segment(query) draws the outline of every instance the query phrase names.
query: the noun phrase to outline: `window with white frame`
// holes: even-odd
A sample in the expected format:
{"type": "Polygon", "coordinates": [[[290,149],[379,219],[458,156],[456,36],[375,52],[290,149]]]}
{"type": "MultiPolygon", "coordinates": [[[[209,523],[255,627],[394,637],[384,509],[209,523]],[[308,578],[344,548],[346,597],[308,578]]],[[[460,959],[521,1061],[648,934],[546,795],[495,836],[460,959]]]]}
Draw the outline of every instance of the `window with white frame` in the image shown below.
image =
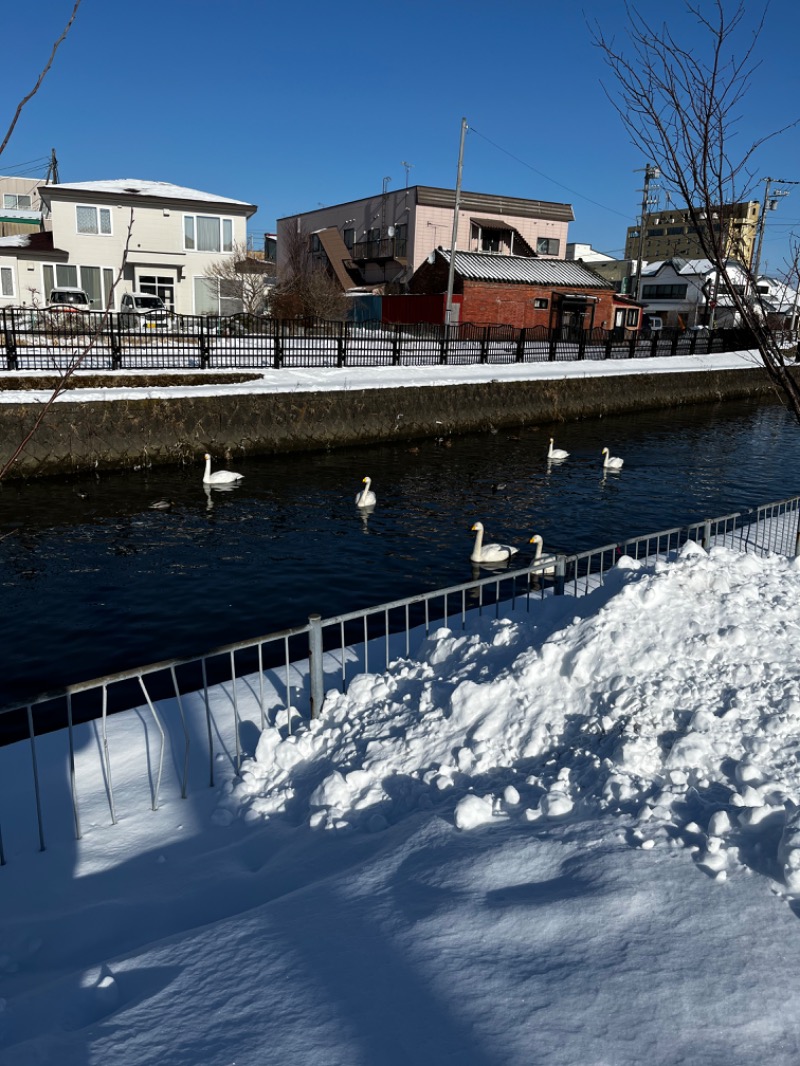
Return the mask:
{"type": "Polygon", "coordinates": [[[195,314],[200,315],[228,316],[242,312],[243,306],[239,284],[231,280],[200,277],[194,277],[194,288],[195,314]]]}
{"type": "Polygon", "coordinates": [[[32,200],[31,195],[10,193],[3,193],[3,206],[5,209],[20,210],[30,210],[32,207],[32,200]]]}
{"type": "Polygon", "coordinates": [[[84,205],[76,205],[76,215],[77,233],[82,234],[111,235],[111,209],[84,205]]]}
{"type": "Polygon", "coordinates": [[[555,238],[539,237],[536,243],[536,253],[542,255],[559,255],[560,245],[559,240],[555,238]]]}
{"type": "Polygon", "coordinates": [[[204,252],[233,252],[233,220],[229,218],[222,218],[215,216],[191,215],[184,215],[184,246],[185,250],[204,252]]]}
{"type": "Polygon", "coordinates": [[[109,305],[114,279],[114,270],[106,267],[83,266],[79,267],[71,264],[43,264],[43,291],[47,300],[52,289],[58,287],[78,287],[83,289],[89,297],[92,310],[103,310],[109,305]]]}
{"type": "Polygon", "coordinates": [[[4,297],[12,297],[15,295],[14,291],[13,268],[6,266],[0,267],[0,294],[4,297]]]}

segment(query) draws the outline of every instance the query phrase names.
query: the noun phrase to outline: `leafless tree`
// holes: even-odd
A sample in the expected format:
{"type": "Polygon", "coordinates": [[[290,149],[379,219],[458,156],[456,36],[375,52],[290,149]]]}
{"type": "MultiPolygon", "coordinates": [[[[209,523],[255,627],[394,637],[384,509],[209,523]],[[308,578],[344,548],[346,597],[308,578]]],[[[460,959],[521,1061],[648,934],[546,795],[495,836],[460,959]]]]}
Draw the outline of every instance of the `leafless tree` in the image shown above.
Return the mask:
{"type": "Polygon", "coordinates": [[[248,256],[246,245],[235,241],[231,254],[212,262],[204,272],[204,277],[211,281],[219,282],[222,295],[238,300],[244,313],[255,315],[264,315],[266,294],[265,280],[276,275],[274,264],[248,256]]]}
{"type": "Polygon", "coordinates": [[[685,10],[697,27],[687,41],[680,40],[672,24],[650,25],[637,9],[626,3],[628,25],[625,41],[619,46],[597,21],[592,28],[593,39],[613,75],[614,87],[606,90],[634,144],[661,173],[660,179],[674,203],[684,202],[703,251],[718,273],[720,292],[729,296],[743,324],[749,328],[769,377],[800,422],[800,389],[786,363],[782,346],[767,324],[767,313],[749,262],[742,264],[748,277],[744,293],[728,274],[729,238],[724,225],[713,225],[713,215],[725,205],[748,199],[755,187],[755,155],[764,143],[797,125],[798,120],[741,147],[737,128],[757,65],[756,50],[767,13],[762,12],[752,25],[745,24],[745,5],[741,0],[729,9],[726,0],[684,1],[685,10]]]}
{"type": "Polygon", "coordinates": [[[295,230],[284,240],[284,261],[277,284],[270,295],[270,313],[277,318],[318,318],[330,320],[341,320],[346,316],[347,300],[338,281],[322,265],[314,263],[310,252],[309,235],[301,229],[295,230]]]}

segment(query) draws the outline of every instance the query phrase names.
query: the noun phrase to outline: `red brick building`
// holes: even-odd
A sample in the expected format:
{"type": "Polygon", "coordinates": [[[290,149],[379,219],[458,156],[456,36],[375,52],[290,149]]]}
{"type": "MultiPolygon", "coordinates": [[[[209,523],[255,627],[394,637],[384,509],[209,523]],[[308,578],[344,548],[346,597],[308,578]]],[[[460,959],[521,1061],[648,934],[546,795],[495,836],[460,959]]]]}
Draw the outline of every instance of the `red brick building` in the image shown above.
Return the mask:
{"type": "MultiPolygon", "coordinates": [[[[612,284],[578,262],[456,251],[454,266],[454,313],[459,321],[485,325],[508,325],[518,328],[544,327],[571,333],[594,329],[639,329],[640,306],[629,298],[615,292],[612,284]]],[[[409,292],[413,295],[444,295],[447,291],[450,256],[449,250],[437,249],[433,259],[422,264],[410,279],[409,292]]],[[[444,318],[444,298],[442,304],[442,322],[444,318]]]]}

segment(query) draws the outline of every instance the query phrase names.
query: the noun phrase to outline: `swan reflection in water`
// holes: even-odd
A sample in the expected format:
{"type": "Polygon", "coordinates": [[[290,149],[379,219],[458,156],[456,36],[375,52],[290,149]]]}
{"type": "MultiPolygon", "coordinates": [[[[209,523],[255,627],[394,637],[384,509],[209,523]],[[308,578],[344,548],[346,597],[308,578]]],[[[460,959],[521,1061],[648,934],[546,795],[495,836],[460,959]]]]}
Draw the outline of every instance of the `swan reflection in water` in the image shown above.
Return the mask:
{"type": "Polygon", "coordinates": [[[238,482],[232,482],[230,483],[224,483],[212,484],[204,483],[203,486],[207,501],[206,510],[212,510],[214,506],[213,497],[214,493],[224,493],[235,492],[239,487],[238,482]]]}
{"type": "Polygon", "coordinates": [[[375,512],[375,504],[364,506],[358,506],[358,515],[360,519],[361,529],[364,534],[369,534],[370,532],[368,525],[369,516],[375,512]]]}

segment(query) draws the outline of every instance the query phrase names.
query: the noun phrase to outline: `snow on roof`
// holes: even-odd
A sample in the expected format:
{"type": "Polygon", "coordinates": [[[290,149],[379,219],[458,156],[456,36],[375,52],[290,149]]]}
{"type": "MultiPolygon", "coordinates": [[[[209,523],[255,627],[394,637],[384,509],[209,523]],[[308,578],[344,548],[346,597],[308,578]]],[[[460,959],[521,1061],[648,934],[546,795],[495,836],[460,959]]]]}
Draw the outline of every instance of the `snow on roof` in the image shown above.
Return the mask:
{"type": "Polygon", "coordinates": [[[14,247],[23,248],[29,246],[30,238],[31,234],[16,234],[11,236],[0,237],[0,247],[10,248],[14,247]]]}
{"type": "Polygon", "coordinates": [[[247,202],[224,197],[194,189],[179,186],[166,182],[129,178],[72,183],[43,186],[41,192],[47,199],[54,190],[79,191],[171,199],[196,200],[223,203],[255,208],[255,206],[247,202]]]}

